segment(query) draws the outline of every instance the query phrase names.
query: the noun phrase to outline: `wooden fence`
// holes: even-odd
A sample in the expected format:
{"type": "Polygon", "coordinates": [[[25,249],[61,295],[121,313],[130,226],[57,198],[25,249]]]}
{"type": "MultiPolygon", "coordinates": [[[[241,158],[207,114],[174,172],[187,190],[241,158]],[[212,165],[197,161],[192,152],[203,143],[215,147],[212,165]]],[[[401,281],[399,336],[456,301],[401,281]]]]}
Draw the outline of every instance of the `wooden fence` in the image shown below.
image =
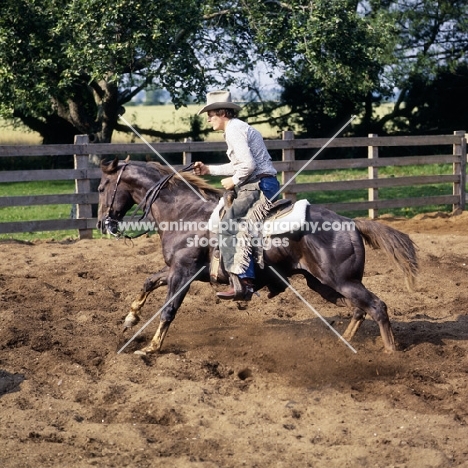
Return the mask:
{"type": "MultiPolygon", "coordinates": [[[[268,150],[282,150],[282,160],[274,163],[275,167],[281,175],[284,197],[295,199],[297,192],[312,192],[336,190],[368,189],[368,200],[363,202],[331,203],[323,205],[334,211],[368,210],[369,218],[376,218],[379,209],[397,208],[432,205],[452,205],[454,210],[465,210],[467,149],[464,131],[457,131],[452,135],[397,137],[381,137],[374,135],[358,138],[338,138],[331,141],[324,139],[294,139],[294,132],[284,132],[281,140],[265,140],[268,150]],[[449,183],[453,186],[452,194],[399,199],[378,199],[379,188],[408,186],[449,183]],[[295,177],[299,170],[330,170],[368,168],[368,179],[298,184],[295,177]],[[401,166],[426,164],[448,164],[452,164],[452,174],[379,178],[379,168],[387,166],[401,166]],[[311,161],[296,159],[296,151],[308,149],[313,157],[324,145],[328,148],[347,148],[368,147],[368,158],[322,160],[318,158],[311,161]],[[443,154],[379,158],[379,147],[418,147],[430,146],[447,147],[447,152],[443,154]]],[[[92,217],[92,204],[98,203],[98,193],[91,191],[91,179],[100,179],[100,169],[89,167],[89,155],[117,155],[147,154],[152,152],[146,144],[90,144],[86,135],[76,136],[75,144],[64,145],[16,146],[0,146],[0,157],[39,156],[53,156],[74,155],[74,169],[13,171],[0,171],[0,183],[34,181],[75,180],[75,194],[18,196],[12,197],[0,197],[0,221],[2,207],[59,204],[77,205],[77,219],[69,219],[5,222],[0,223],[0,233],[32,232],[77,229],[81,238],[90,238],[97,220],[92,217]]],[[[169,153],[182,153],[184,164],[190,162],[194,153],[226,151],[225,142],[187,142],[181,143],[155,143],[150,145],[160,154],[169,153]]]]}

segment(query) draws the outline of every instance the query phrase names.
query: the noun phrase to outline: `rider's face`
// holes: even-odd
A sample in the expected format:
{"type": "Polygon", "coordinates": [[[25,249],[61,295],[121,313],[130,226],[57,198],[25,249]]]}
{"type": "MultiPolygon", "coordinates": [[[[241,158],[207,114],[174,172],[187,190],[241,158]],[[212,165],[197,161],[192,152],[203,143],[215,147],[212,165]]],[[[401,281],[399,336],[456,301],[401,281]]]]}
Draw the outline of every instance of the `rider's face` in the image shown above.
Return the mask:
{"type": "Polygon", "coordinates": [[[221,130],[225,130],[226,118],[223,116],[218,116],[215,111],[212,110],[207,112],[207,120],[212,126],[215,131],[221,130]]]}

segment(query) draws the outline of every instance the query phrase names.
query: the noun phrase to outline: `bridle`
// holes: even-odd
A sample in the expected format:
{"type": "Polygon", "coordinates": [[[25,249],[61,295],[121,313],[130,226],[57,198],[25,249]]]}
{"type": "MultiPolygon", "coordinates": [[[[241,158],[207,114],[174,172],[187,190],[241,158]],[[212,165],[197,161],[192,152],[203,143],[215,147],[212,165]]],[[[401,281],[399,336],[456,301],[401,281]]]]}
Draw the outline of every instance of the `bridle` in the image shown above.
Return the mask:
{"type": "MultiPolygon", "coordinates": [[[[170,179],[181,172],[187,172],[193,169],[194,164],[193,162],[183,167],[179,172],[173,172],[163,177],[157,182],[146,192],[145,196],[138,206],[135,209],[132,215],[132,219],[139,209],[143,209],[143,213],[138,221],[148,217],[151,211],[151,205],[155,202],[161,191],[170,179]]],[[[117,191],[119,185],[124,171],[129,164],[130,163],[124,163],[119,172],[114,190],[111,198],[111,202],[103,221],[104,226],[107,232],[118,239],[122,237],[129,239],[135,238],[143,235],[150,231],[145,231],[134,236],[129,236],[119,229],[119,221],[111,217],[110,214],[116,197],[117,191]]]]}
{"type": "Polygon", "coordinates": [[[118,187],[122,177],[124,171],[128,165],[126,162],[122,167],[119,172],[111,199],[111,202],[107,211],[107,213],[103,220],[103,224],[105,228],[105,232],[107,232],[113,236],[117,238],[124,236],[124,233],[120,230],[119,225],[119,221],[111,217],[110,215],[116,196],[118,187]]]}

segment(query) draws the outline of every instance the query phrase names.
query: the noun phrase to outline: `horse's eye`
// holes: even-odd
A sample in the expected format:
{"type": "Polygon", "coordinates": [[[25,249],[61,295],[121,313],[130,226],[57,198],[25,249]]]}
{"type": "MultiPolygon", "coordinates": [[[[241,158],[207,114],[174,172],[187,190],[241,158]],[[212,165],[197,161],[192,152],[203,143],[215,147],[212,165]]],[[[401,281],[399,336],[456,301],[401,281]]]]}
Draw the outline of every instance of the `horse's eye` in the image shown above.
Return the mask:
{"type": "Polygon", "coordinates": [[[98,187],[98,189],[97,189],[99,193],[100,193],[104,192],[105,186],[108,182],[106,179],[105,181],[101,183],[98,187]]]}

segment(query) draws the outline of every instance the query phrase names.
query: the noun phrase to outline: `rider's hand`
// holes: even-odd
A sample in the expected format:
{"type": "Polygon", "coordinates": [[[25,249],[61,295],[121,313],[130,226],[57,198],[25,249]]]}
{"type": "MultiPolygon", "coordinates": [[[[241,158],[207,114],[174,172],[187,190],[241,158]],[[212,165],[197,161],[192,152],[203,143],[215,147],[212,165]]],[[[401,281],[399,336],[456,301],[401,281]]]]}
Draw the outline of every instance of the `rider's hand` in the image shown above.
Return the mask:
{"type": "Polygon", "coordinates": [[[202,162],[198,161],[194,163],[193,172],[194,170],[195,175],[199,176],[201,175],[205,175],[209,174],[209,168],[202,162]]]}
{"type": "Polygon", "coordinates": [[[223,179],[222,178],[221,183],[222,185],[225,190],[232,190],[235,186],[232,177],[227,178],[223,179]]]}

